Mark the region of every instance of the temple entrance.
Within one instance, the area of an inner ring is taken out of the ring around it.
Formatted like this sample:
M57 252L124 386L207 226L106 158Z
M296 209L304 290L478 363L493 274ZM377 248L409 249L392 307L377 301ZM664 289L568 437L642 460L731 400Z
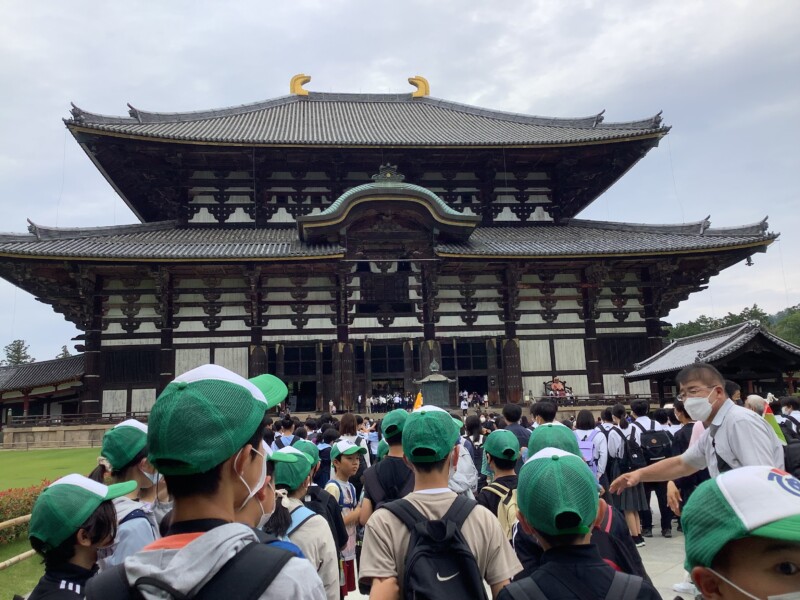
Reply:
M482 396L488 393L488 376L459 376L458 381L458 391L466 390L469 394L476 392Z
M290 412L314 412L316 409L316 381L286 381L289 392L287 398L287 406Z

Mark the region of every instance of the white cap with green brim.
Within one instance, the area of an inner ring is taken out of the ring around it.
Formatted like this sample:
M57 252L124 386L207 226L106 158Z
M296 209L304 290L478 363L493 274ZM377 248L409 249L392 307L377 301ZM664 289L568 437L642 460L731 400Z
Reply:
M78 474L72 474L61 478L49 485L38 497L33 507L29 529L29 538L36 538L42 541L48 549L57 547L80 529L102 502L126 495L137 489L138 485L137 481L129 481L108 486Z
M684 530L686 555L685 564L687 571L696 566L711 566L714 559L728 542L748 537L760 537L788 542L800 543L800 480L779 469L766 466L748 466L734 469L703 483L693 492L684 509L681 521Z

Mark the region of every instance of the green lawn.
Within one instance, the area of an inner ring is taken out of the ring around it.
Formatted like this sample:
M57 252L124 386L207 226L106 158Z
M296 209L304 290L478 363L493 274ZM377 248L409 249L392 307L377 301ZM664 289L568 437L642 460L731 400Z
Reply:
M0 451L0 490L19 487L26 487L40 483L44 479L54 480L66 474L75 473L86 475L96 466L96 461L100 448L74 448L72 449L15 450Z
M0 600L11 600L15 594L23 595L29 593L35 586L44 571L40 556L36 555L12 566L0 572ZM0 545L0 562L31 549L27 539L20 539L7 545Z

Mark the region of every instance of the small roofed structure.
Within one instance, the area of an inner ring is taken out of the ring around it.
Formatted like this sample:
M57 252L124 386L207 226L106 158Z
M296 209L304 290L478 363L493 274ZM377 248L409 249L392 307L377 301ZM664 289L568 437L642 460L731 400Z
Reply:
M413 382L420 386L422 393L425 405L437 406L443 408L447 408L450 406L449 397L449 387L455 380L449 378L441 373L439 364L435 360L430 363L429 370L431 374L421 379Z
M85 369L83 354L64 358L5 367L0 367L0 406L2 410L4 423L11 416L57 416L61 414L75 413L79 412L79 394L83 386L82 381Z
M664 400L664 386L673 384L675 375L683 368L699 362L709 363L716 367L726 379L732 380L742 385L743 393L771 392L777 395L788 393L792 394L795 390L795 373L800 367L800 347L778 337L770 332L758 321L749 321L708 332L674 340L661 351L634 365L634 370L625 374L626 381L654 380L657 384L660 400Z

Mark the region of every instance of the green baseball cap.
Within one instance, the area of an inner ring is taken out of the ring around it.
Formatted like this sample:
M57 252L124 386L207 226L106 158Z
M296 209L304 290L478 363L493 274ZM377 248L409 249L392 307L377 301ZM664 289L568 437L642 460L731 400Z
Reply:
M533 528L547 535L559 535L586 534L590 532L597 515L599 499L597 489L597 483L592 473L587 467L583 459L559 448L550 447L536 453L525 463L520 471L518 483L518 509Z
M512 431L501 429L492 432L487 437L483 446L484 452L494 458L498 458L508 460L517 460L520 454L520 447L518 439Z
M402 438L402 445L405 456L413 463L421 463L434 462L444 459L453 449L459 437L459 427L454 423L454 419L445 411L437 407L424 406L409 415L404 427Z
M248 380L218 365L207 364L184 373L171 382L159 396L150 413L148 434L149 460L161 473L168 475L186 475L206 472L234 455L252 438L262 421L267 409L267 402L262 392Z
M102 502L129 494L138 488L137 481L128 481L108 486L78 474L71 474L58 479L43 490L35 502L32 510L28 537L37 539L43 542L48 550L57 547L80 529Z
M330 455L332 461L341 456L342 455L350 455L358 453L363 454L367 453L367 449L348 440L339 440L332 445Z
M392 438L398 435L402 434L406 420L408 419L408 411L401 409L397 409L388 413L381 422L381 429L385 438Z
M288 388L282 380L271 374L263 374L248 380L261 391L266 399L268 408L273 408L285 400L288 395Z
M382 460L389 452L389 445L385 439L381 439L378 445L378 449L377 454L378 461Z
M800 544L800 480L781 470L767 466L748 466L731 470L703 483L697 487L685 505L681 520L685 538L685 568L689 571L696 566L711 566L718 553L731 541L749 537L759 537Z
M580 457L581 453L579 449L577 439L573 431L561 424L549 423L538 425L534 430L530 437L528 447L528 456L533 456L538 452L546 448L558 448L565 451Z
M319 450L314 443L304 439L299 439L291 446L296 448L308 456L311 460L313 467L320 462Z
M308 476L312 467L311 458L296 447L286 446L270 454L267 460L275 463L273 474L273 478L275 485L285 485L291 490L296 490L301 486Z
M103 437L101 454L111 466L113 471L118 471L129 464L147 445L147 439L148 429L146 425L134 419L129 419L118 424L113 428L106 431Z

